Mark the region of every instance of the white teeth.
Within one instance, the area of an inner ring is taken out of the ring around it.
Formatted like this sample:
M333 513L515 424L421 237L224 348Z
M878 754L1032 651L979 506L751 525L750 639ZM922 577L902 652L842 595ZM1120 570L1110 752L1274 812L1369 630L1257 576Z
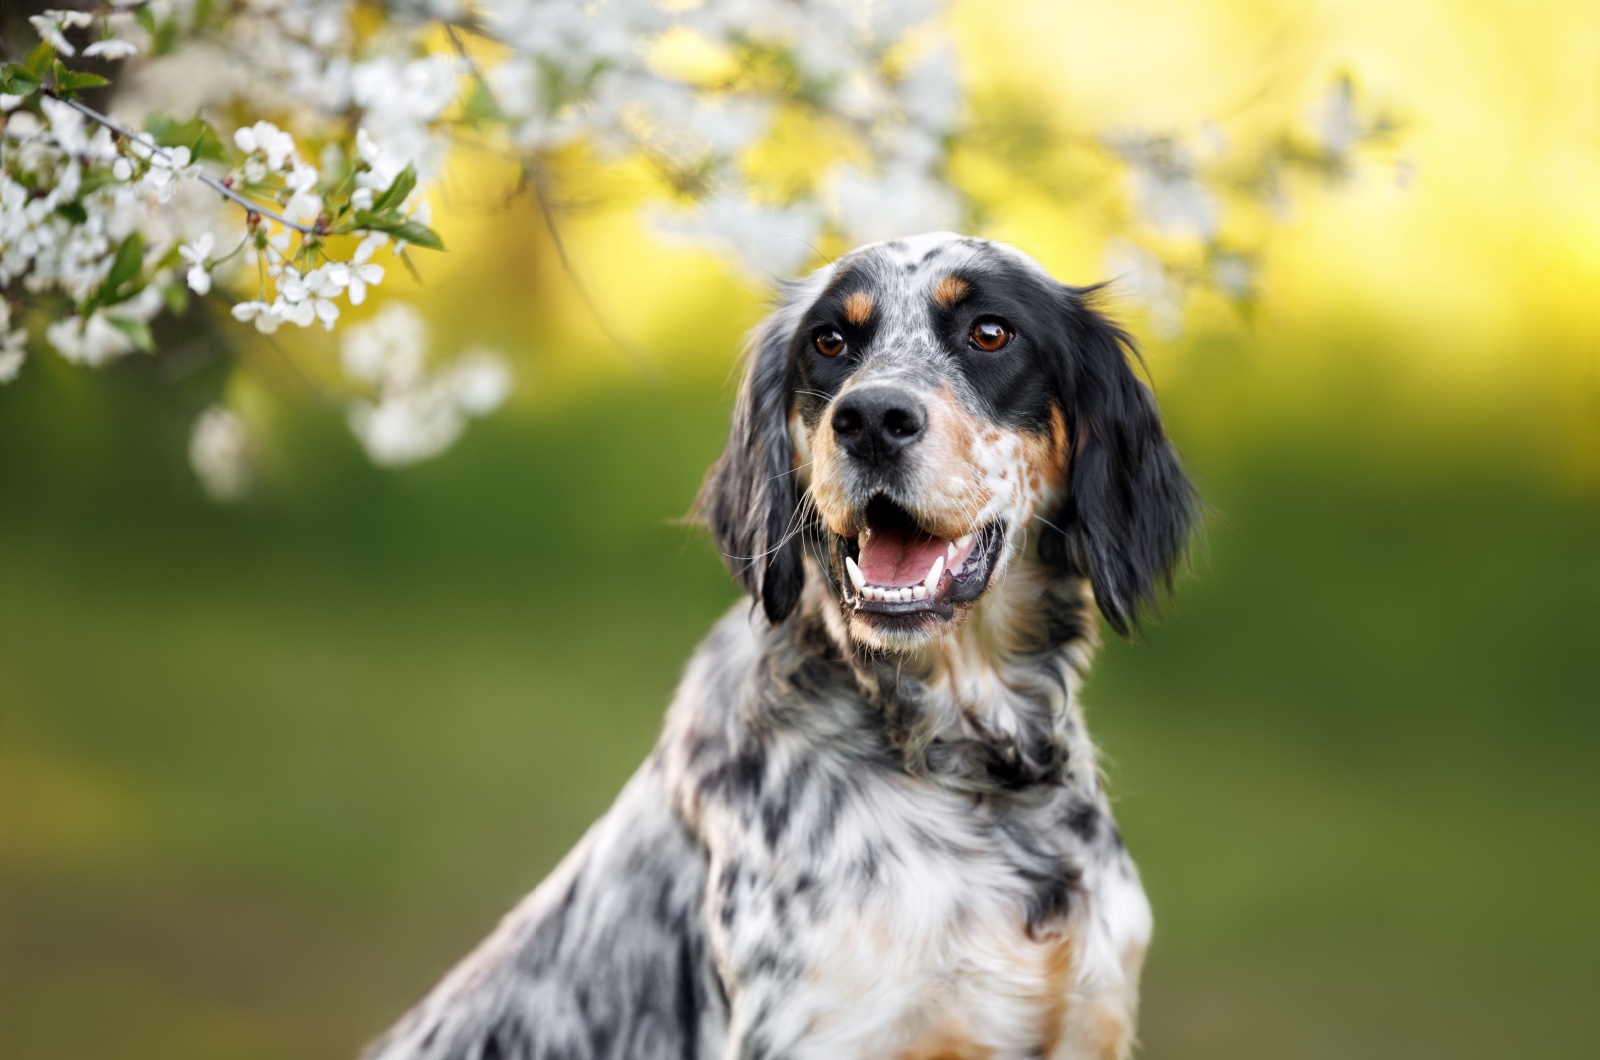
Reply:
M953 562L957 554L956 544L952 543L947 547L947 559L952 562Z
M965 549L972 541L972 535L968 534L958 539L955 546L959 549Z
M937 556L924 581L913 586L893 587L866 585L865 575L852 557L845 557L845 568L855 588L858 601L877 601L889 603L905 603L929 599L936 593L939 581L945 569L945 556Z

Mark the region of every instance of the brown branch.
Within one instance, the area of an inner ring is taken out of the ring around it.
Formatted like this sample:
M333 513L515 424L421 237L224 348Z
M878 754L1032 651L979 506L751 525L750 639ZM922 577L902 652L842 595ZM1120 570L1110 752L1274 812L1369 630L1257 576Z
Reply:
M660 371L639 346L623 336L611 326L605 314L578 273L569 254L546 189L542 171L536 165L531 172L525 168L524 173L532 187L541 216L561 265L578 296L603 334L625 353L644 377L657 385L661 382ZM445 21L444 27L453 47L498 110L500 105L486 79L458 35L457 25ZM469 26L463 26L471 32L482 32Z

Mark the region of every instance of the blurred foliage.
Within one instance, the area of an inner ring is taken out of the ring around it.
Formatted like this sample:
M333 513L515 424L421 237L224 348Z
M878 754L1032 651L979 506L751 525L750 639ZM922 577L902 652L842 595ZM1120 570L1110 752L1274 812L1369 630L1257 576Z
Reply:
M1169 422L1212 507L1209 532L1170 620L1136 643L1110 643L1086 695L1121 820L1158 912L1141 1031L1149 1059L1590 1057L1600 1036L1600 850L1595 752L1600 744L1600 254L1600 98L1593 91L1600 13L1580 3L1454 8L1316 4L1040 3L957 10L956 28L983 92L1050 116L1060 107L1145 127L1203 121L1239 99L1237 137L1332 57L1410 115L1411 185L1382 170L1306 205L1270 243L1257 315L1198 300L1182 341L1150 343L1150 367ZM227 367L206 345L87 376L47 358L0 396L0 1053L7 1057L346 1057L419 994L573 843L648 750L679 667L733 593L708 544L675 523L722 440L738 337L760 316L760 299L706 255L649 241L627 206L578 213L568 230L572 262L608 315L662 370L646 382L575 296L531 202L500 211L498 163L466 157L453 168L437 219L452 253L418 294L439 332L519 351L519 397L443 460L398 472L375 471L347 443L337 409L281 404L256 377L319 392L295 350L243 346L234 397L278 438L257 497L229 510L207 504L182 461L192 411L174 407L173 390L209 402ZM1101 211L1119 208L1116 189L1062 169L1061 185L994 197L990 225L1072 281L1100 279Z

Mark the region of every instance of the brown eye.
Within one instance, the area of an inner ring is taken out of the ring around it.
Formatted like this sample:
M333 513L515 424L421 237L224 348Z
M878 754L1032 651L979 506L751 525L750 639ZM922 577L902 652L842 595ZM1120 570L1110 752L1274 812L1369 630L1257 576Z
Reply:
M973 345L986 352L995 352L1007 345L1013 336L1009 328L998 320L986 319L975 322L970 334L970 339Z
M845 341L841 334L835 329L829 329L818 333L814 340L815 347L819 353L826 357L835 357L842 353L846 347Z

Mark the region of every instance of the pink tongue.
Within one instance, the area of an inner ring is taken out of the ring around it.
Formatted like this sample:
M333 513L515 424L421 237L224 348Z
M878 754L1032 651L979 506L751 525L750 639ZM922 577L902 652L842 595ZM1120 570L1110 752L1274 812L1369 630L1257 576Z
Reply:
M883 586L910 586L923 582L936 558L946 553L949 543L943 539L920 533L908 534L895 530L872 529L857 561L868 584Z

